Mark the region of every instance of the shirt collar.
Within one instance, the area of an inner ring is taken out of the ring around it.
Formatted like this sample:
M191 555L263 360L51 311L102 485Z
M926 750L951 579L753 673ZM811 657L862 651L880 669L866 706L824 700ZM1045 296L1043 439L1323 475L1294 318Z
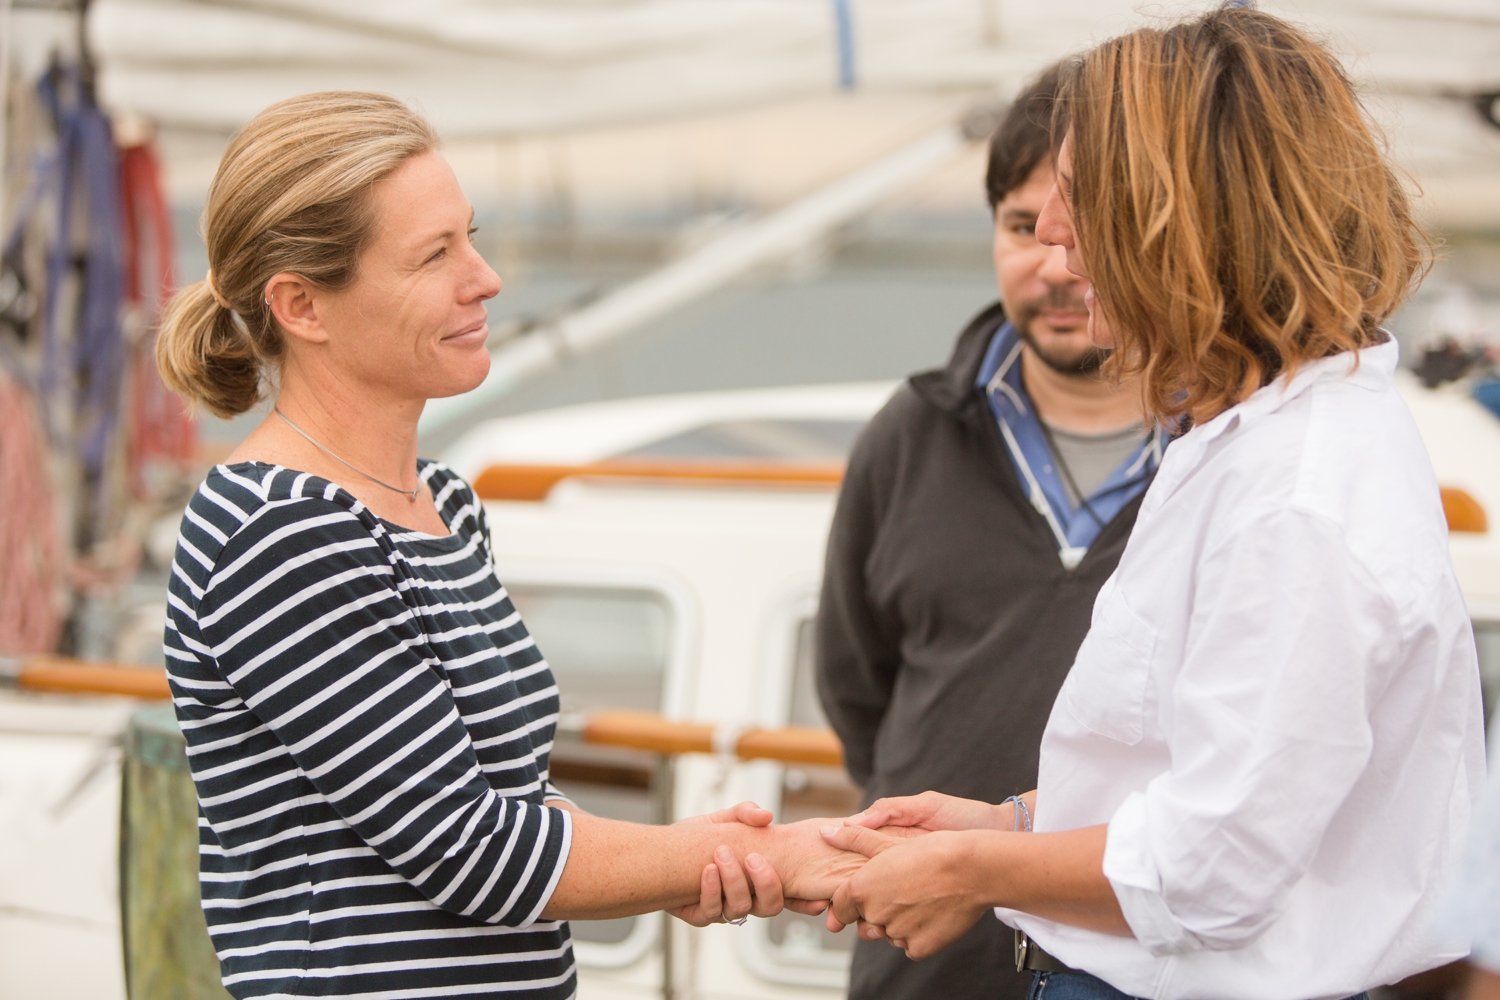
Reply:
M1024 393L1019 358L1023 344L1019 332L1007 319L996 332L982 360L976 379L976 385L988 393L1009 390L1006 395L1023 415L1030 412Z
M1290 378L1282 376L1208 422L1194 427L1173 443L1141 508L1140 518L1151 516L1204 459L1214 441L1232 431L1273 413L1317 384L1340 380L1375 392L1392 384L1400 352L1394 338L1387 335L1387 342L1354 352L1346 352L1303 364Z
M1352 352L1346 352L1302 364L1290 378L1283 375L1257 391L1240 403L1230 408L1189 434L1205 445L1240 425L1276 411L1318 383L1341 380L1358 387L1378 391L1390 386L1399 360L1399 347L1394 337L1388 334L1386 342Z

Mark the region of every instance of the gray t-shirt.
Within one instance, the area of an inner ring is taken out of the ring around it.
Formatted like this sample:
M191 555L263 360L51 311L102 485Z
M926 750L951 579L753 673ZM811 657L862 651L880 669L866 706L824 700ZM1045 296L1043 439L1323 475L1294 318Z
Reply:
M1056 452L1055 457L1067 471L1059 476L1070 503L1075 509L1079 507L1082 499L1092 495L1116 469L1130 457L1146 436L1147 431L1143 424L1136 423L1119 430L1096 434L1079 433L1062 429L1049 423L1047 429ZM1081 499L1074 490L1074 484L1084 494Z

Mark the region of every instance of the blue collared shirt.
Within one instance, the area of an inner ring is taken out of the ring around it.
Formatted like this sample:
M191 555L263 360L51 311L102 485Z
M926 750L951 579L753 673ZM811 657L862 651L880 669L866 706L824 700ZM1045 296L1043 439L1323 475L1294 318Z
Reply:
M1163 428L1144 436L1140 446L1077 508L1072 507L1046 436L1023 384L1020 358L1023 342L1018 332L1008 320L996 331L980 367L976 386L985 392L1007 448L1031 503L1047 522L1058 545L1060 559L1069 570L1078 564L1101 531L1127 504L1144 491L1170 438Z

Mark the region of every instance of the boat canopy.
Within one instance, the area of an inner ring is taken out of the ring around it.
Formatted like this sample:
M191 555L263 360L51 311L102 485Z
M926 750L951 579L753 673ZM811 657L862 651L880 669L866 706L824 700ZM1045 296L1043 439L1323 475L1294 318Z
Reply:
M268 102L298 93L329 88L376 89L414 100L450 137L531 133L704 112L849 86L911 90L976 88L1008 93L1043 65L1150 16L1113 0L616 0L197 0L94 0L88 32L101 64L102 96L112 106L134 110L168 126L232 131ZM1359 78L1386 95L1457 100L1474 131L1482 126L1471 106L1474 95L1500 91L1500 10L1489 0L1284 0L1260 6L1309 25L1334 43Z

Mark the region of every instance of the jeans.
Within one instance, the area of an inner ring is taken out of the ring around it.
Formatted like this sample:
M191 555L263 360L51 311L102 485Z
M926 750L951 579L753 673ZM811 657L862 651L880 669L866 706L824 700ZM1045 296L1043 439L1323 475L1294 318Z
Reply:
M1138 1000L1118 990L1094 976L1084 973L1056 973L1036 972L1027 1000ZM1347 1000L1369 1000L1368 993L1362 993Z

